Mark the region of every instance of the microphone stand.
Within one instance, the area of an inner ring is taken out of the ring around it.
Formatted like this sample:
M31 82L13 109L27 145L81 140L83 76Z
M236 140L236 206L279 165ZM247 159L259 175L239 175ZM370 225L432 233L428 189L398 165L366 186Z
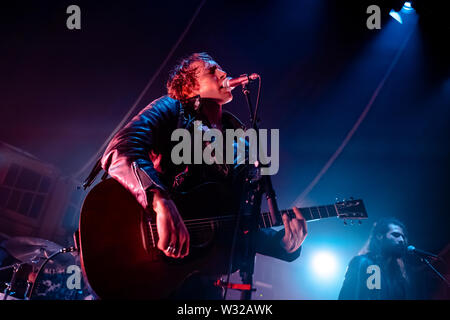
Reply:
M448 280L435 268L433 266L426 257L420 257L421 261L425 263L442 281L446 284L448 288L450 288L450 284Z
M256 234L258 231L258 225L261 209L262 194L265 193L268 203L269 210L273 221L276 221L279 212L275 192L269 175L260 176L259 151L259 140L257 140L257 156L258 164L256 176L248 175L246 180L247 186L250 191L244 204L238 219L242 221L243 253L243 257L240 272L242 283L248 285L251 289L241 291L241 300L251 300L251 293L256 290L253 287L254 266L256 251ZM254 112L251 102L249 89L247 84L242 85L242 91L246 99L249 111L252 127L257 132L258 128L257 117Z

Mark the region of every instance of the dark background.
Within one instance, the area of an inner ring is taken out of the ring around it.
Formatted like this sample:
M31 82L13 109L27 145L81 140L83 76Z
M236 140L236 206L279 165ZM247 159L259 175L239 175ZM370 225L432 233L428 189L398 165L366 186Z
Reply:
M398 61L375 100L369 113L347 146L316 186L299 205L304 206L334 203L335 198L364 198L369 216L369 221L361 226L345 226L335 220L311 223L302 258L290 265L262 258L256 276L269 273L281 283L278 298L334 298L341 279L316 294L298 293L303 285L287 277L284 283L278 276L283 268L296 275L299 282L306 277L306 263L314 248L334 248L341 258L339 273L363 244L374 221L382 216L396 216L407 224L411 243L430 251L439 252L449 243L449 214L448 209L450 72L448 43L450 34L443 18L450 13L439 1L430 1L425 11L409 15L401 25L386 14L390 10L389 1L354 2L312 0L308 1L206 1L194 23L159 76L144 96L134 114L150 102L164 94L168 72L179 59L193 52L205 51L212 55L230 76L256 72L262 76L261 127L280 129L280 171L273 179L281 208L290 207L337 149L370 100L405 39L411 35ZM61 169L66 175L74 175L97 151L127 112L166 57L202 1L78 1L43 1L1 6L0 101L0 140L29 152ZM384 14L380 30L367 30L365 8L372 3L381 4ZM66 8L73 3L81 7L81 30L68 30ZM234 100L225 107L244 120L248 119L245 102L240 92L234 90Z

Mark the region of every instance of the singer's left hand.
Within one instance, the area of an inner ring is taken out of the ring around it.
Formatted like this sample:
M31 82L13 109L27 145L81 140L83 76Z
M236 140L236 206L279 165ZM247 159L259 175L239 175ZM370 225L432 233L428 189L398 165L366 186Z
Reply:
M285 234L281 241L282 247L289 253L296 251L301 246L307 235L307 226L306 221L299 210L294 206L293 210L297 218L290 219L286 213L282 215L283 222L285 229Z

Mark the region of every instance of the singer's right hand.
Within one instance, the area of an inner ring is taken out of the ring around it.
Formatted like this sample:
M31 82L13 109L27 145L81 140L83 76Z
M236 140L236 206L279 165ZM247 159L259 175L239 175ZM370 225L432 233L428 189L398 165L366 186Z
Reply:
M166 197L159 191L155 191L153 198L153 209L156 213L156 221L159 240L157 246L167 256L173 258L183 258L189 254L190 237L186 227L180 215L174 202L170 199Z

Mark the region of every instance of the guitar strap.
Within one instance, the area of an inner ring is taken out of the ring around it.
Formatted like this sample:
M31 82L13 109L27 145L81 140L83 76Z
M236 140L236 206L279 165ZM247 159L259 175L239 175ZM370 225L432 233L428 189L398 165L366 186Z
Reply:
M97 176L102 169L101 165L101 161L102 157L100 157L97 161L90 173L83 183L83 189L85 190L92 185L92 184L95 180ZM107 175L108 175L106 171L102 176L102 180L106 179Z

